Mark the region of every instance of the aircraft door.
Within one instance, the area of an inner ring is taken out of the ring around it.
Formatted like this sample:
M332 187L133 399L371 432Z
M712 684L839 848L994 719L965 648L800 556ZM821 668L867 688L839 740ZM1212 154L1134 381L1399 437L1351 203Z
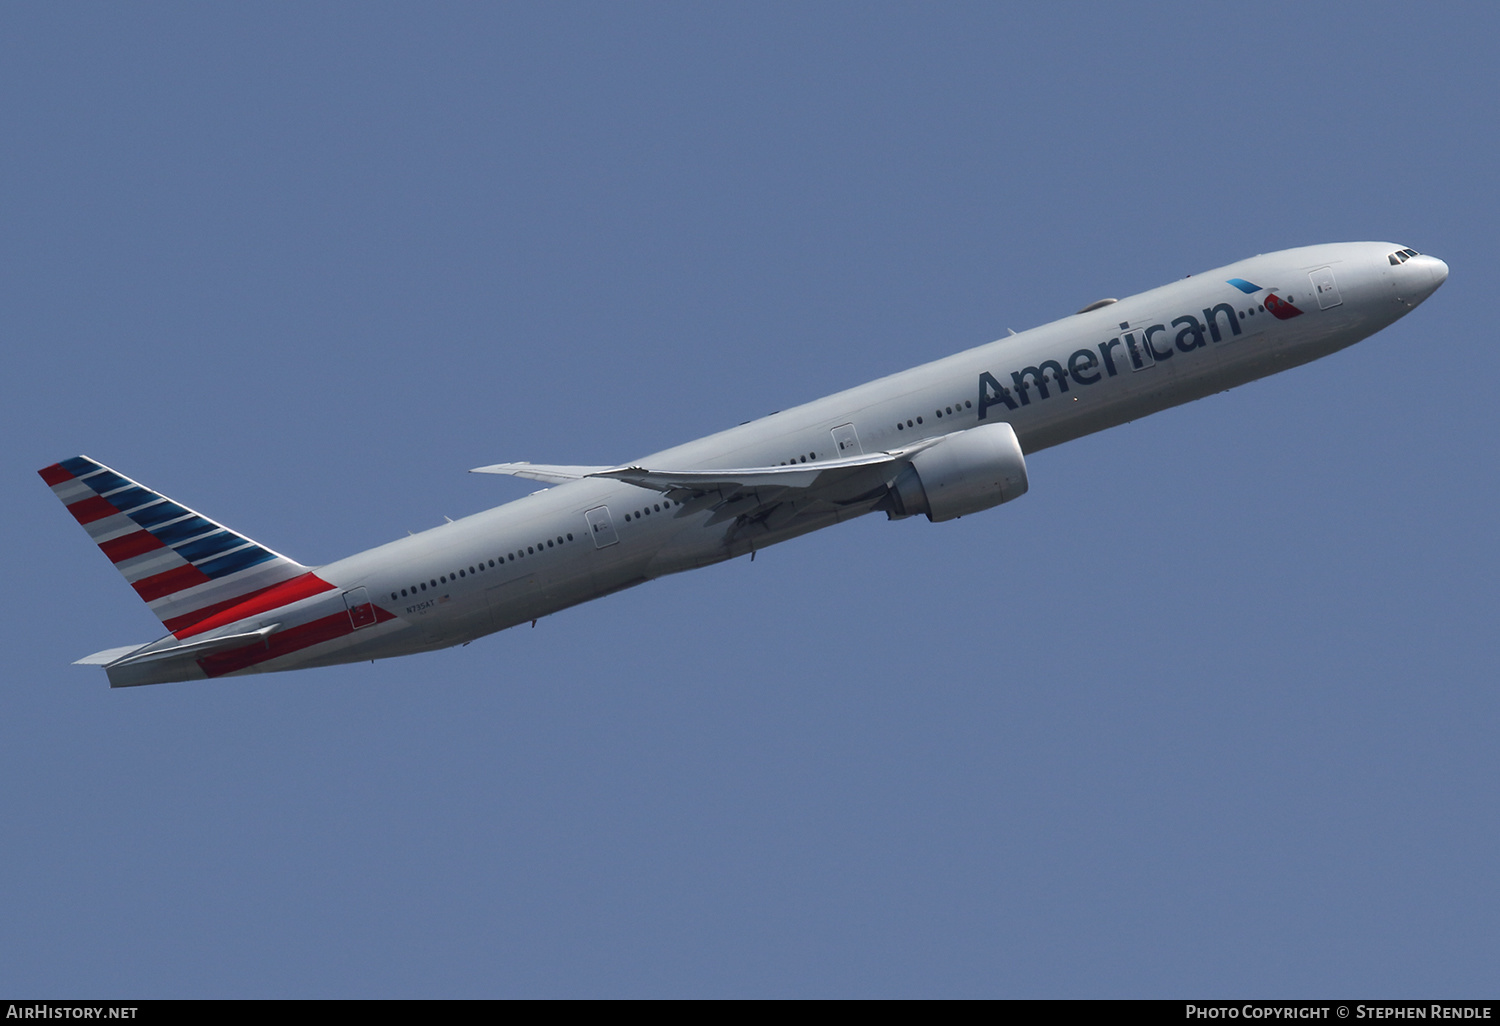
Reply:
M617 542L618 538L607 506L599 506L585 512L585 517L590 529L596 547L601 549Z
M855 427L851 423L832 428L832 435L836 448L837 458L860 456L862 452Z
M1325 267L1310 272L1309 277L1320 307L1325 310L1341 305L1342 299L1337 287L1331 267Z
M1121 333L1120 338L1126 351L1128 363L1133 371L1140 371L1154 366L1156 361L1152 347L1145 340L1144 333L1145 321L1133 328L1127 322L1120 324Z
M372 625L376 622L375 610L368 597L367 589L363 587L358 587L344 593L344 598L351 622L352 627L356 630Z

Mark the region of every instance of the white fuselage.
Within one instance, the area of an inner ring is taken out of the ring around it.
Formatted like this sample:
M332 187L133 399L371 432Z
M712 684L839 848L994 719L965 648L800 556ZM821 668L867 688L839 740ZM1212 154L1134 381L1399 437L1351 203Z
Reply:
M1157 288L632 461L645 469L769 467L889 450L984 424L1009 422L1027 454L1313 360L1360 341L1401 317L1443 283L1447 266L1429 256L1390 262L1395 244L1348 242L1262 255ZM836 508L813 506L750 522L671 501L660 492L614 479L588 478L560 484L490 510L337 561L315 571L332 590L219 629L237 635L276 623L279 632L349 614L347 594L362 587L378 613L359 626L294 651L222 672L252 673L387 657L459 644L659 576L718 562L882 507L883 493ZM1268 294L1275 309L1298 311L1283 320L1266 307ZM1249 294L1230 283L1235 278L1259 287Z

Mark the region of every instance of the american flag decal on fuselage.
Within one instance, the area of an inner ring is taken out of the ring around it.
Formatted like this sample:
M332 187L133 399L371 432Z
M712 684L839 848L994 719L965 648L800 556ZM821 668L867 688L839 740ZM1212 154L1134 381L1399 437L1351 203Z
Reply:
M333 587L311 576L309 569L84 456L75 456L37 472L170 632L181 638L209 629L212 617L304 574L318 586L307 594Z

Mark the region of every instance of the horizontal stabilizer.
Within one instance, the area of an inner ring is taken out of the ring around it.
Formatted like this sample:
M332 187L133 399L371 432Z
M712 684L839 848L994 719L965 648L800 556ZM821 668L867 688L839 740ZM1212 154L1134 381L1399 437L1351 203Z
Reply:
M118 661L132 653L146 647L146 644L137 644L108 649L89 655L74 661L73 665L105 666Z
M234 634L137 652L107 664L114 667L131 666L138 664L178 658L190 655L195 658L221 649L239 647L264 639L280 627L279 623L266 626L255 631Z
M190 656L194 658L226 648L240 647L264 639L280 627L279 622L253 631L176 644L176 639L169 637L154 643L124 646L101 651L74 661L74 665L121 667Z

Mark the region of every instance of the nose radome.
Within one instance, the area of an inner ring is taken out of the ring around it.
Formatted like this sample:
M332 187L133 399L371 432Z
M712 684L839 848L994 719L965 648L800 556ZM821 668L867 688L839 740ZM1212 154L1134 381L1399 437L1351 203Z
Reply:
M1411 257L1404 267L1407 273L1406 282L1402 285L1403 297L1409 306L1414 306L1429 297L1446 281L1449 271L1447 263L1433 256L1423 254Z
M1449 273L1448 265L1439 258L1428 256L1424 258L1428 265L1429 272L1432 278L1434 290L1446 281Z

